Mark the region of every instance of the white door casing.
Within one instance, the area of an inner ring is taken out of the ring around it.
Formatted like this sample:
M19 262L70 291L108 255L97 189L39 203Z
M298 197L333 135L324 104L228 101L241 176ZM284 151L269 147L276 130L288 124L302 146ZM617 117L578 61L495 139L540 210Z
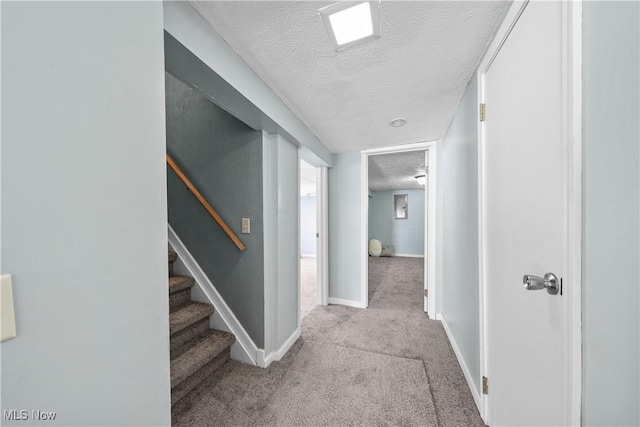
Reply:
M437 315L436 310L436 223L437 147L438 141L429 141L410 144L364 150L361 153L361 210L362 214L361 229L362 242L361 251L361 291L362 299L360 303L363 308L368 307L368 221L369 211L368 188L368 156L411 151L425 151L427 171L425 186L425 230L424 287L428 294L428 298L424 296L424 309L430 319L436 319Z
M317 191L316 198L317 220L317 283L319 295L319 304L324 306L328 305L329 298L328 293L328 279L329 275L328 268L328 170L326 166L317 167L316 184Z
M493 426L508 425L560 425L579 424L580 378L579 280L580 250L580 193L580 150L578 77L580 57L573 44L581 35L577 28L580 4L537 2L515 2L480 67L480 102L485 104L485 120L481 123L480 141L481 341L481 365L488 380L488 392L481 407L485 422ZM561 278L564 286L562 295L551 295L544 290L526 291L522 283L524 273L543 277L549 271Z

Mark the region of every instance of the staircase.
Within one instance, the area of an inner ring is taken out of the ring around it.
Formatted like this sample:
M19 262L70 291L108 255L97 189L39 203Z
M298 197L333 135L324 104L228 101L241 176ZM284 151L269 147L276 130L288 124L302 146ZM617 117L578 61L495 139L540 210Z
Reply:
M192 301L190 291L195 282L193 277L174 275L173 264L177 258L177 254L171 250L168 255L169 267L170 336L171 378L171 403L174 405L200 383L230 359L230 347L235 341L234 335L229 333L209 328L209 318L215 312L212 305Z

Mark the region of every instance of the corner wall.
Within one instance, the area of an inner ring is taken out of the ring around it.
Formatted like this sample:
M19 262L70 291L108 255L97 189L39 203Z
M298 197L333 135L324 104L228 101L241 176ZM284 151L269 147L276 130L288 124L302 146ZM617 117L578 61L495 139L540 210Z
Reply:
M639 130L640 12L639 2L624 2L584 1L583 9L583 247L583 426L609 425L639 425L640 378L639 365L640 354L639 245L640 227L639 194L640 134Z
M2 189L2 274L12 274L17 337L2 343L0 413L14 409L28 411L28 421L2 421L2 425L170 425L169 337L164 102L163 13L161 2L2 2ZM31 418L31 410L55 411L55 421L38 421Z
M298 203L299 191L299 156L298 149L281 136L263 132L263 142L264 234L264 249L265 259L264 263L265 291L264 305L265 325L265 359L257 363L267 366L273 361L280 359L299 336L299 238L298 229L299 207Z
M361 152L351 152L334 155L334 166L328 171L329 199L329 297L353 302L359 304L363 299L361 292L361 252L362 248L361 187Z

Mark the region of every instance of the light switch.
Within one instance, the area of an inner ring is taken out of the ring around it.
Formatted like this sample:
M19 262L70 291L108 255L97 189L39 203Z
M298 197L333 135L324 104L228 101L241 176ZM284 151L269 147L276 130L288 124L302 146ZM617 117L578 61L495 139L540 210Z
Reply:
M241 231L242 234L250 234L250 218L242 218L242 222Z
M16 337L15 319L12 289L11 275L3 275L0 279L0 341L4 341Z

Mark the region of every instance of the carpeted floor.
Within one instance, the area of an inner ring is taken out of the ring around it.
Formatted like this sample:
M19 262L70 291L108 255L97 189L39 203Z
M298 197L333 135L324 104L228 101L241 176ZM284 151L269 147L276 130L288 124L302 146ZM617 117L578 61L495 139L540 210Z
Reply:
M440 322L428 319L422 309L423 260L409 258L370 258L370 307L366 310L340 306L316 307L304 319L302 336L282 360L262 369L231 361L210 378L206 380L174 408L172 423L177 426L217 426L294 425L321 426L330 425L483 426L462 372L452 351Z
M300 258L300 301L301 317L303 318L311 312L318 304L317 273L317 258Z

